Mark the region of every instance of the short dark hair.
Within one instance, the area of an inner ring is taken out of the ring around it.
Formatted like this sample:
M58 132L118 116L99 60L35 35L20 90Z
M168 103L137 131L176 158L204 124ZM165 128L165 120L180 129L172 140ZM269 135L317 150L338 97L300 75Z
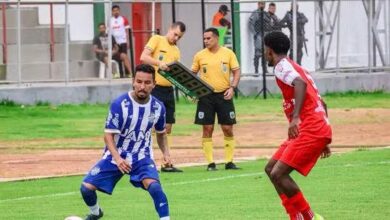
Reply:
M206 29L205 29L203 33L210 32L211 32L215 35L219 37L219 34L218 29L214 28L215 27L211 27Z
M288 37L283 32L279 31L275 31L268 33L264 38L264 45L272 49L276 54L281 55L286 55L288 51L290 48L290 41Z
M153 80L155 80L155 69L152 65L146 64L140 64L138 65L137 65L135 69L134 78L136 77L137 72L142 72L152 74Z
M100 25L106 26L104 22L100 22L97 26L98 27L102 26Z
M227 6L225 5L220 5L219 10L219 11L224 12L228 12L229 10Z
M120 6L118 5L113 5L112 8L112 10L116 8L120 10Z
M179 27L179 28L181 32L185 32L186 30L186 26L183 22L179 21L172 23L171 28L174 28Z
M272 6L276 7L276 4L273 2L272 1L269 5L269 7Z

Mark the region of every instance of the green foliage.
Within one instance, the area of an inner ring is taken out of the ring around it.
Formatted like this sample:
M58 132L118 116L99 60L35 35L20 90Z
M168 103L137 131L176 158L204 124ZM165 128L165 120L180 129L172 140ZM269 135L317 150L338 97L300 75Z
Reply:
M263 171L266 161L260 160L238 164L244 169L236 171L225 171L222 165L218 165L219 171L215 172L206 172L204 166L184 168L184 173L176 174L168 173L161 173L160 177L164 190L168 197L172 219L192 220L205 219L221 220L230 219L250 220L255 219L288 219L268 178ZM293 172L294 178L310 203L312 208L327 219L359 220L372 219L383 219L390 214L389 186L390 172L390 149L358 151L344 154L337 154L327 159L320 160L309 176L305 178ZM28 181L0 183L1 194L0 201L0 219L11 219L15 220L34 219L44 220L61 219L71 215L84 216L89 211L83 202L78 189L82 180L82 176L45 179ZM118 184L112 197L98 192L99 202L105 212L105 219L158 219L149 195L143 190L129 186L127 175Z

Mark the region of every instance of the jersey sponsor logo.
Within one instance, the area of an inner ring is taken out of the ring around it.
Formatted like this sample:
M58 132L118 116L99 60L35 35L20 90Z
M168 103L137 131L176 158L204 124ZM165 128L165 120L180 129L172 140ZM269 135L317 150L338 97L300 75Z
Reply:
M130 131L126 130L125 134L122 135L123 137L124 135L126 139L129 139L134 142L139 142L150 139L151 135L151 131L150 130L145 133L144 131L137 131L139 132L132 130Z
M91 175L94 176L100 173L100 168L98 167L94 167L90 172Z
M232 110L229 114L230 118L233 119L235 118L235 112L233 111Z
M204 112L198 112L198 117L199 119L203 119L204 117Z

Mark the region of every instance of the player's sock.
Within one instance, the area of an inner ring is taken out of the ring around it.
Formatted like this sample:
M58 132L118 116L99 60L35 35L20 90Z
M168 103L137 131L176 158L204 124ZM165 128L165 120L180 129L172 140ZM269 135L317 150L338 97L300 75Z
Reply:
M224 143L225 157L225 161L226 163L234 161L233 160L233 158L235 146L235 141L234 137L226 137L225 135L224 139Z
M211 162L212 164L213 162L213 147L212 138L202 138L202 145L205 155L206 159L210 165Z
M82 184L80 189L83 199L85 203L90 209L91 213L94 215L99 215L99 210L100 208L97 202L97 195L95 190L91 190L84 186L84 184Z
M153 199L155 206L156 211L157 211L160 218L161 219L168 217L169 220L169 210L168 201L166 196L162 189L162 188L159 182L158 183L157 181L150 184L147 190L150 194Z
M304 219L305 220L312 220L314 214L310 207L310 206L304 197L302 193L300 191L291 197L289 199L291 203L302 215Z
M291 202L288 197L284 194L279 194L280 198L285 209L287 214L289 215L290 219L291 220L297 220L297 215L299 215L300 214L291 203Z

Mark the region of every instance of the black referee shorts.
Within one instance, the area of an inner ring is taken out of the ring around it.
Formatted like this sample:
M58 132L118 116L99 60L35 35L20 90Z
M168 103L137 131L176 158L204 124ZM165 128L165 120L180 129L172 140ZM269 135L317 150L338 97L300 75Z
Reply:
M172 86L167 86L169 87L156 85L151 94L163 103L166 109L166 123L170 124L174 124L175 122L175 108L174 91Z
M231 125L236 124L236 119L235 110L233 102L233 99L229 100L224 100L224 92L219 93L214 93L200 98L197 105L197 109L195 117L195 124L204 125L213 125L215 122L215 115L217 115L218 120L218 124L225 125Z

